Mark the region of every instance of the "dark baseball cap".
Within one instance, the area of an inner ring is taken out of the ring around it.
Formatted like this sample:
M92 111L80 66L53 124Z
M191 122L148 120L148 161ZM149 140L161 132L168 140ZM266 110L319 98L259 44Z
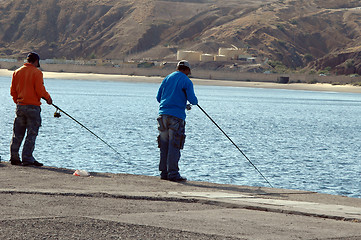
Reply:
M40 58L38 54L35 52L30 52L27 56L27 61L30 63L32 63L36 61L37 60L39 60L38 68L39 66L40 68Z

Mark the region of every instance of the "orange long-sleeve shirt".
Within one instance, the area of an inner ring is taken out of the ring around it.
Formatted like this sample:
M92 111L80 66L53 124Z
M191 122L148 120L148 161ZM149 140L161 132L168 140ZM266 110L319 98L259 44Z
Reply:
M50 94L46 91L43 80L43 73L33 65L29 63L25 63L22 67L16 70L13 74L12 81L10 89L10 93L13 98L14 103L22 105L32 105L41 106L40 98L50 99Z

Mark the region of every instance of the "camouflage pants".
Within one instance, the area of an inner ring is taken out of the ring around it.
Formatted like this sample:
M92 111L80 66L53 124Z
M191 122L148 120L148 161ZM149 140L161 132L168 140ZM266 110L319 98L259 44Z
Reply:
M41 118L40 114L41 110L40 106L28 105L17 105L16 110L16 117L14 121L13 132L10 149L11 153L11 160L20 160L19 155L19 149L26 133L26 138L23 146L22 157L22 162L34 162L35 160L33 156L33 152L35 147L35 143L38 132L41 125Z
M158 146L160 149L160 158L159 169L161 172L161 177L165 179L175 179L180 177L178 163L181 156L180 150L184 148L183 147L185 142L185 121L181 119L172 116L166 115L162 115L157 118L159 134L158 139Z

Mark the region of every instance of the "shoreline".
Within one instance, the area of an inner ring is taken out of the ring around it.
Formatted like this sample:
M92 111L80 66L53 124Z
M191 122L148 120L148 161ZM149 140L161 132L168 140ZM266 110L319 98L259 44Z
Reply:
M286 84L267 82L242 81L234 80L220 80L191 78L192 82L196 85L222 86L233 87L263 88L272 89L298 90L309 91L343 92L346 93L361 93L361 87L349 85L334 85L326 83L306 84L308 83L292 83ZM86 73L51 72L43 71L44 79L57 79L74 80L107 81L135 82L154 83L161 83L164 77L156 76L136 76L112 74ZM0 69L0 76L5 77L11 77L13 72L6 69Z

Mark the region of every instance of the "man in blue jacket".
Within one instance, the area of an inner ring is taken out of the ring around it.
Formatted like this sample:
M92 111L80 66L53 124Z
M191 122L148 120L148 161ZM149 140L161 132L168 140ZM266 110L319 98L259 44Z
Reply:
M158 146L160 149L160 158L159 169L161 172L161 179L179 182L183 181L187 180L179 174L179 170L178 163L181 155L179 150L183 149L185 141L185 123L186 115L185 110L187 107L187 100L194 105L198 105L198 100L195 95L192 81L188 77L191 72L190 64L185 59L177 63L176 71L164 78L159 88L157 96L157 100L160 104L159 109L159 117L157 117L159 134L158 139Z

